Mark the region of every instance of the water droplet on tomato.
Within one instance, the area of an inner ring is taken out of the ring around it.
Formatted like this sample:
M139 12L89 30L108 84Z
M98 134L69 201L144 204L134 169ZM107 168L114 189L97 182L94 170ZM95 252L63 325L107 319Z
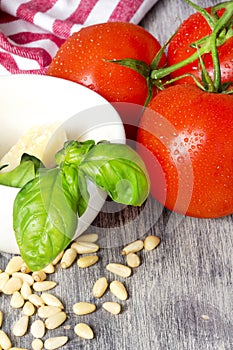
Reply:
M177 160L179 163L183 163L184 161L184 157L180 156L177 158Z

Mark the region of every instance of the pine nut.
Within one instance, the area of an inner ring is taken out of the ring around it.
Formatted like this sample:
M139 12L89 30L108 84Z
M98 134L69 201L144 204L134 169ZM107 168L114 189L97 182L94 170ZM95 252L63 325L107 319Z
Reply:
M16 272L20 271L21 267L21 266L24 262L21 256L15 256L11 258L7 265L5 269L5 273L6 272L10 275L15 272Z
M23 263L21 266L20 272L21 271L23 273L30 273L31 272L30 268L25 264L27 263Z
M52 337L45 340L44 344L44 348L47 350L54 350L59 348L66 344L68 340L68 337L66 336L62 336L58 337Z
M119 303L115 302L106 302L102 305L105 310L115 315L119 314L121 311L121 305Z
M128 298L128 294L126 289L122 282L118 281L114 280L116 281L111 282L110 285L110 289L113 294L119 299L122 300L126 300Z
M45 320L45 325L47 329L54 329L60 326L61 324L65 322L66 318L67 317L65 312L61 311L62 312L56 313L56 314L49 317Z
M27 301L24 305L22 311L24 315L28 316L32 316L35 312L35 308L34 304L30 303L32 302Z
M12 308L20 308L24 305L25 301L23 297L19 291L17 291L13 293L11 299L10 304Z
M92 303L84 302L78 302L73 305L73 310L75 314L80 315L84 315L89 314L95 311L96 309L96 305Z
M78 325L77 323L74 329L74 330L76 334L77 335L82 338L87 339L92 339L94 338L94 334L93 331L90 326L84 323L79 323Z
M50 264L46 266L46 267L42 269L46 274L51 274L55 272L55 269L53 264L51 262Z
M64 254L64 250L62 250L54 260L53 259L52 265L57 265L58 263L62 258Z
M34 282L34 280L32 276L26 273L19 272L15 272L11 275L14 277L16 277L22 280L22 282L27 282L31 287Z
M30 285L29 286L28 282L23 282L22 286L20 291L22 295L25 300L28 300L29 296L33 293L32 292Z
M71 248L75 249L76 250L78 254L85 254L94 253L98 251L99 250L99 246L97 244L89 242L79 242L81 241L72 243Z
M8 294L8 295L12 294L16 291L20 290L20 289L22 286L22 280L19 278L15 277L11 277L4 285L2 289L2 291L4 294Z
M44 345L43 341L40 339L34 339L31 344L33 350L41 350L43 349Z
M99 278L95 283L93 287L93 296L97 298L101 298L104 294L106 291L108 287L108 282L106 278L107 277L101 277L103 278Z
M46 274L43 270L41 270L39 271L34 272L33 271L32 276L35 282L41 282L45 280L46 280L47 275Z
M129 253L128 255L127 253L126 259L128 266L132 267L130 268L135 268L139 266L141 264L140 257L135 253Z
M28 326L29 320L29 316L24 315L14 324L13 329L13 334L16 336L20 337L26 334Z
M0 275L0 291L1 293L2 289L9 279L10 277L8 273L4 272L3 271Z
M133 242L123 248L122 253L124 255L126 255L130 253L135 253L143 249L143 241L141 240L137 240Z
M38 310L38 316L42 318L47 318L54 315L59 312L61 312L61 308L56 306L52 306L44 305L45 306L41 306Z
M77 262L78 266L82 268L86 268L91 266L95 264L99 259L100 258L96 255L87 255L89 256L82 257L77 260Z
M3 313L0 309L0 328L1 328L3 320Z
M60 267L61 265L61 268L65 269L71 266L74 261L77 257L77 252L74 248L70 248L66 250L61 260Z
M8 350L26 350L28 349L24 348L13 347Z
M44 303L44 302L42 298L41 297L41 296L35 294L31 294L28 299L31 303L37 307L39 307L45 304Z
M61 308L62 309L64 308L62 303L57 297L52 294L44 292L44 293L41 294L41 297L45 304L49 305L50 306L56 306Z
M156 236L150 235L149 237L148 235L144 241L144 248L149 251L150 251L154 249L159 245L161 240L160 239L160 238Z
M86 234L79 236L76 240L76 242L86 242L95 243L98 239L98 234L94 234L95 233L91 234Z
M51 289L55 287L57 283L53 281L44 281L40 282L35 282L33 285L33 289L38 292L46 291Z
M11 340L10 339L6 333L4 331L0 330L0 347L4 350L10 349L12 346Z
M106 266L106 268L107 270L121 277L129 277L132 273L132 272L131 268L125 265L121 264L113 263L111 263Z
M31 327L30 331L34 338L43 338L43 337L45 333L45 325L43 321L41 320L35 320L31 325Z

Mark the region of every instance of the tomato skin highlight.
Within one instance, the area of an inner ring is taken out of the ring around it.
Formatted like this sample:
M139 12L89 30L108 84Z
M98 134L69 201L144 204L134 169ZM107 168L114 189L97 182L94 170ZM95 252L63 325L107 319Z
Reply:
M169 43L167 57L169 66L176 64L189 57L196 52L195 48L190 47L190 44L206 36L209 36L212 32L211 28L204 17L198 12L196 12L188 17L187 19L182 22L176 33ZM218 51L221 71L221 79L222 83L233 81L233 37L230 37L225 43L218 47ZM191 63L171 73L170 77L175 78L184 74L191 73L201 82L201 72L200 65L197 59ZM213 79L214 73L213 63L211 53L207 53L202 56L206 68L212 79ZM188 76L177 80L172 84L184 84L182 83L196 84L193 78ZM219 17L223 14L224 10L217 11ZM211 13L211 8L206 8L207 12Z
M145 78L137 72L131 69L112 62L107 62L107 60L130 58L141 60L149 65L161 47L156 38L142 27L131 23L117 22L109 22L86 27L71 35L60 48L48 68L47 75L55 76L74 81L83 85L95 91L111 102L126 102L144 105L148 92ZM166 64L166 58L163 54L161 61L161 65Z
M168 208L189 216L204 218L211 218L225 216L233 213L233 95L205 92L193 85L183 84L170 87L156 95L148 106L140 122L137 140L137 149L148 167L151 183L151 195ZM158 180L158 173L149 171L153 161L161 165L162 172L159 176L164 177L165 181ZM167 132L170 127L171 133Z

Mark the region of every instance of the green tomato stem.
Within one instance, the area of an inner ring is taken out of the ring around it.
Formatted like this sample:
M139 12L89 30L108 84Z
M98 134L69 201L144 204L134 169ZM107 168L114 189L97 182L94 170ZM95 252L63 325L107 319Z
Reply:
M233 2L228 2L225 6L226 10L222 16L216 22L213 29L213 33L205 39L199 49L186 59L171 66L151 71L151 79L160 79L181 68L188 64L189 64L198 59L200 55L212 52L214 64L214 68L216 76L215 80L216 82L216 87L218 86L219 76L219 72L220 68L218 68L219 64L218 57L216 54L217 49L215 50L215 46L217 47L221 45L228 39L233 35L232 31L231 24L233 13ZM223 29L224 31L228 25L228 31L222 39L221 33ZM217 39L220 35L220 40ZM221 82L221 76L220 79Z

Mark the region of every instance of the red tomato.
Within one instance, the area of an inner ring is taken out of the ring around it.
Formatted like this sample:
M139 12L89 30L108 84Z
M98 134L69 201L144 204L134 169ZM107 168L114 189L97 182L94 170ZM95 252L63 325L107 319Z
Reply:
M194 85L184 84L170 87L156 95L150 103L143 116L139 125L137 149L147 165L151 180L151 192L154 197L168 208L177 212L191 216L207 218L224 216L233 213L233 96L225 94L204 92Z
M156 38L140 26L129 23L117 22L106 23L89 26L72 35L61 47L52 61L47 71L48 75L60 77L80 83L95 91L111 102L126 102L144 105L147 95L147 86L145 78L137 72L129 68L121 66L115 63L107 62L107 60L130 58L141 60L149 65L158 51L161 47ZM165 55L162 56L161 65L165 64L166 60Z
M198 12L191 15L181 24L173 38L171 40L168 47L168 65L170 66L179 62L191 56L196 50L195 48L191 48L190 44L206 36L209 36L212 32L211 28L204 17ZM226 82L233 81L233 37L230 37L225 43L218 47L219 61L220 59L221 77L222 83ZM187 73L191 73L201 81L201 70L197 59L195 61L171 73L170 77L174 78ZM209 53L202 56L205 66L211 77L213 80L213 71L214 73L212 58L211 54ZM174 84L189 83L195 84L194 80L190 77L186 77L176 81ZM217 12L220 17L223 12L223 10ZM210 12L212 8L208 8L207 11Z

